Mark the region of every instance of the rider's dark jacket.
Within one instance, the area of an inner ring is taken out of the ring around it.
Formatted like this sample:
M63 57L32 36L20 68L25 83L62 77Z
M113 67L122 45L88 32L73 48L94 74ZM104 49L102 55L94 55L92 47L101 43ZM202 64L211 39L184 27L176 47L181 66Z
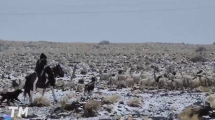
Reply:
M35 70L38 76L40 77L45 65L46 65L47 61L46 59L48 58L46 56L43 52L40 56L40 57L39 61L38 59L36 65Z

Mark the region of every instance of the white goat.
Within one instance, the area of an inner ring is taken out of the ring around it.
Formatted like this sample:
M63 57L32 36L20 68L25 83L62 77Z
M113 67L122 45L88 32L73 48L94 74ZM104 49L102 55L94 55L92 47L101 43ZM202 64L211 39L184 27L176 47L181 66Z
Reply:
M131 74L131 76L134 80L134 81L136 84L139 83L140 79L141 80L143 73L142 71L138 73L135 73Z
M109 80L112 75L112 73L102 73L98 76L100 76L100 80Z

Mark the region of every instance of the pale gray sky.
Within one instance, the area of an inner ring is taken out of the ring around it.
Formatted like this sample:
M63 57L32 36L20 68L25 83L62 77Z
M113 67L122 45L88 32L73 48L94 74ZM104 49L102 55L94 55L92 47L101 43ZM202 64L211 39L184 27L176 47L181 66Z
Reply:
M10 40L33 41L44 40L58 42L98 42L102 40L108 40L112 42L180 42L202 44L209 44L215 42L215 0L0 0L0 39Z

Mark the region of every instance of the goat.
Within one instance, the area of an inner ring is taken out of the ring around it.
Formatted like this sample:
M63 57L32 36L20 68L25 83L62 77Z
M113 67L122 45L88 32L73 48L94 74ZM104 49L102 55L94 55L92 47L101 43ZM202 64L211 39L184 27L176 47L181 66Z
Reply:
M109 79L108 84L108 85L113 86L113 85L117 85L119 81L118 80L118 75L113 74Z
M109 80L109 78L110 78L112 74L110 73L102 73L98 76L100 76L100 80Z
M161 82L160 78L162 78L162 76L158 76L156 79L152 79L148 78L142 79L140 81L140 85L142 86L155 87L160 87L163 82L162 80Z
M89 83L85 85L84 90L84 96L87 91L89 93L92 92L94 89L95 84L94 86L95 82L94 78L93 76L90 83L89 81Z
M24 86L24 82L22 82L19 78L19 83L16 82L16 80L13 80L12 83L12 87L15 89L22 89Z
M131 87L133 90L134 86L134 79L131 77L127 76L125 80L123 82L127 87Z
M129 69L123 74L118 74L118 79L119 81L123 81L123 80L127 79L128 76L130 76L130 69Z
M131 76L134 80L134 81L136 84L139 83L139 82L141 79L143 73L142 72L142 71L136 74L136 73L131 74Z

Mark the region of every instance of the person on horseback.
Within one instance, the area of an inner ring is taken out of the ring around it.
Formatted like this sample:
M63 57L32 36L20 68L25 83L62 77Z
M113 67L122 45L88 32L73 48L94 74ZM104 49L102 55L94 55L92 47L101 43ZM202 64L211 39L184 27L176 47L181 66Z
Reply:
M47 63L47 58L45 54L43 53L41 53L40 58L37 62L36 64L35 71L37 74L37 75L39 79L42 75L42 71L44 70L44 68Z

